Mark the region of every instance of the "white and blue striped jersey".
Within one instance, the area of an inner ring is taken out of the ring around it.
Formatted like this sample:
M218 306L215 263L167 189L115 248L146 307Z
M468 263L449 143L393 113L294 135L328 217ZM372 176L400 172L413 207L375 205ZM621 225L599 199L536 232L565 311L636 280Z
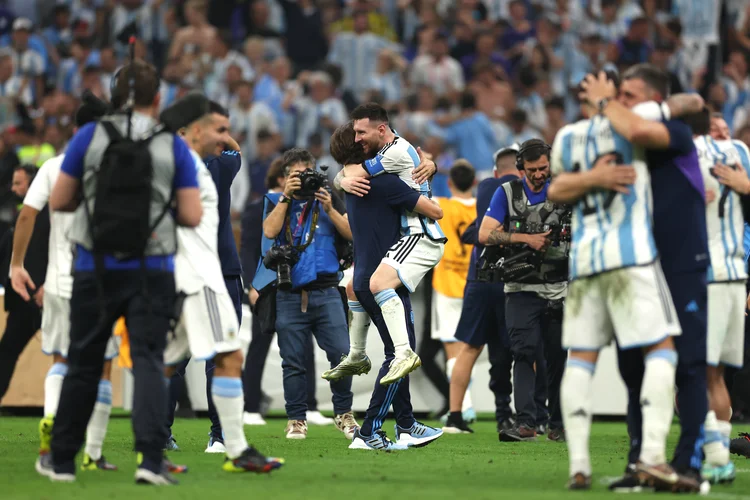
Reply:
M385 145L374 158L365 161L364 166L367 172L372 176L388 173L396 175L411 188L430 198L431 194L428 181L420 185L414 181L412 175L414 170L420 163L419 156L415 148L407 141L401 137L396 136L393 142ZM414 212L407 212L401 217L402 233L405 236L425 233L431 239L438 240L444 239L445 235L437 222Z
M572 280L626 267L650 264L657 259L658 255L653 236L651 180L643 149L633 146L614 130L606 118L597 116L589 120L583 120L565 127L557 134L551 151L551 170L554 175L564 172L585 172L592 169L598 157L610 153L617 153L622 156L622 164L631 165L636 169L636 181L628 194L600 190L590 192L574 205L572 223L572 242L569 260L570 278Z
M682 26L682 38L684 43L696 43L713 44L719 42L719 26L721 7L719 0L672 0L672 15L678 17Z
M709 136L701 136L694 138L703 178L707 190L715 192L715 199L706 205L706 219L710 259L708 282L744 281L748 277L745 264L743 243L744 235L744 219L739 195L721 184L711 173L711 169L718 163L745 169L750 174L750 152L745 144L736 140L715 141Z

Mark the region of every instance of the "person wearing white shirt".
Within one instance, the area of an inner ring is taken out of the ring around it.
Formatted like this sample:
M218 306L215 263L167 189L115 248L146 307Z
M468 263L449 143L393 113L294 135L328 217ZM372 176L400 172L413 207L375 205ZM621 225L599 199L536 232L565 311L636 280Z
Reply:
M454 95L463 90L465 85L462 68L456 60L449 56L448 39L443 35L437 34L434 39L431 47L430 54L421 55L414 61L411 76L411 85L427 85L432 87L439 97L447 94Z
M8 53L2 53L0 56L0 97L10 98L21 102L27 106L31 106L33 102L33 97L29 81L24 83L24 79L17 76L13 76L13 57Z
M298 103L297 147L307 148L309 137L314 133L318 132L322 134L324 151L328 149L331 135L336 128L346 122L348 118L346 109L341 99L335 97L333 83L329 75L323 72L316 72L309 78L310 95Z
M273 140L280 145L280 127L272 110L266 103L259 101L253 101L253 88L251 82L243 81L238 84L235 90L237 102L230 110L230 127L238 142L242 146L243 156L243 161L251 161L256 158L257 146L257 136L259 131L264 130L272 134Z
M249 81L255 79L255 72L247 58L239 52L231 49L232 45L231 35L224 32L218 32L215 37L215 41L212 47L213 53L213 72L208 76L209 80L215 80L220 84L226 81L227 70L230 65L235 65L239 67L242 73L242 79Z

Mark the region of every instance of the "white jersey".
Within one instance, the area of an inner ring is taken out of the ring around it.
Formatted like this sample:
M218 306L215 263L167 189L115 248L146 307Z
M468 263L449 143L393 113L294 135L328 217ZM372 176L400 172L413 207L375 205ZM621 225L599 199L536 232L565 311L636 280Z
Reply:
M653 205L649 170L645 161L645 154L642 148L635 147L614 130L606 118L596 116L589 120L583 120L565 127L557 134L551 151L551 170L554 175L564 172L584 172L590 170L599 156L610 153L621 154L623 164L632 165L636 171L636 180L628 195L600 190L589 193L575 204L572 221L572 242L570 256L570 279L572 280L622 268L648 264L655 261L658 256L653 236L652 209Z
M415 148L403 138L396 136L394 141L383 147L374 158L365 161L364 167L370 175L375 176L385 173L396 174L408 186L426 196L431 197L429 186L427 182L420 185L415 182L412 176L413 171L420 163L419 156ZM437 222L414 212L406 212L402 217L402 234L406 236L420 234L425 234L433 240L443 240L445 236Z
M715 199L706 205L706 219L710 259L708 278L709 282L746 281L748 276L745 267L743 241L744 219L739 195L726 187L721 185L710 171L718 163L745 169L750 174L750 152L745 144L736 140L715 141L709 136L699 136L694 139L700 163L701 171L706 189L715 193Z
M51 293L65 299L70 299L72 294L73 280L72 274L73 258L73 244L68 238L68 232L73 222L74 214L49 210L50 232L47 269L44 286L47 293ZM39 169L24 199L24 204L39 211L43 210L48 203L52 189L60 173L64 155L59 155L46 161Z
M219 222L217 189L209 172L203 161L192 149L191 153L196 163L197 177L203 214L199 225L195 228L177 227L177 239L178 245L175 261L175 282L177 290L190 295L198 292L206 286L217 292L226 293L226 286L224 281L218 254L218 228Z

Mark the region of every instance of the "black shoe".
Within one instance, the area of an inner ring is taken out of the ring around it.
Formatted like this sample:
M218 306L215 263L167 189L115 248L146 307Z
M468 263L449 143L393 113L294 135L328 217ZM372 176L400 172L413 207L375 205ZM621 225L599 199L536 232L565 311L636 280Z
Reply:
M568 486L568 490L589 490L591 487L591 476L586 476L582 473L577 473L569 479Z
M607 488L611 491L619 493L638 493L643 491L653 490L647 487L642 484L636 472L635 464L628 464L623 477L611 483Z
M135 480L136 484L163 485L174 485L179 484L177 480L173 478L167 467L162 464L158 473L155 472L147 468L142 466L138 468L135 474Z
M517 425L507 431L500 432L499 439L502 442L536 441L536 432L534 428L523 425Z
M502 432L507 431L506 432L512 429L514 424L513 423L511 419L506 419L499 422L498 422L497 426L497 430L498 434Z
M444 433L449 434L466 434L474 432L463 419L460 412L455 412L458 414L450 413L445 425L442 429Z
M226 458L222 467L224 471L231 472L245 472L268 473L283 466L285 459L277 458L270 458L263 455L253 447L248 447L240 456L234 459Z
M546 428L545 424L538 424L535 429L537 435L545 435L546 433Z
M554 429L550 428L547 437L548 441L559 442L565 442L566 440L565 433L564 429Z
M730 441L730 452L734 454L750 458L750 434L746 433L740 433L738 438L735 438Z
M258 413L259 412L263 418L266 416L270 410L273 399L265 393L262 393L260 400Z

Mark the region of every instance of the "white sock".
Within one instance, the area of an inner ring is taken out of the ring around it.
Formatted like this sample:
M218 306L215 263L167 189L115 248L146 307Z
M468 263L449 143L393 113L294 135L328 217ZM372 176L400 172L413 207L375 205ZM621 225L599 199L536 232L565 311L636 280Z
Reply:
M674 386L677 361L677 353L671 349L660 349L648 353L645 358L645 370L641 390L641 403L643 423L642 444L640 459L644 464L653 466L666 463L666 441L672 422L674 411Z
M112 383L108 380L100 380L98 389L96 402L88 424L86 436L85 452L95 461L100 459L102 454L102 447L106 434L112 407Z
M214 376L211 390L213 399L224 434L224 442L227 452L227 456L231 459L237 458L249 447L244 432L243 422L244 402L244 397L241 378Z
M365 356L366 352L366 348L367 336L371 321L369 316L361 305L359 301L348 300L348 305L352 315L349 331L350 344L349 355L354 358L361 358Z
M469 384L463 398L462 407L462 412L467 410L473 408L473 403L471 395L471 386L473 381L473 377L469 380ZM451 358L446 361L446 375L449 382L450 382L452 375L453 370L456 363L457 358ZM472 372L473 375L473 369Z
M395 354L396 358L404 357L404 353L410 349L408 334L406 324L406 318L403 304L400 298L397 294L394 289L387 289L375 294L375 298L381 309L382 315L394 346Z
M715 412L711 410L707 413L704 425L705 435L705 441L703 449L705 454L705 459L707 463L713 466L723 466L727 464L729 460L729 450L725 443Z
M46 376L44 384L44 417L55 417L59 403L63 381L68 371L68 365L64 363L54 363L50 368Z
M560 389L561 407L569 457L569 469L571 478L578 472L590 477L592 471L590 459L589 442L592 419L592 397L591 392L595 364L575 358L568 358Z

